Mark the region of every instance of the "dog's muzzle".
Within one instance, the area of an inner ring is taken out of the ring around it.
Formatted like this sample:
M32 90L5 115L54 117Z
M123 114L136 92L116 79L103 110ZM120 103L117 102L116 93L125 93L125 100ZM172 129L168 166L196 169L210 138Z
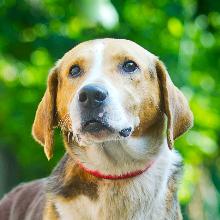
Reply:
M78 103L80 108L81 120L82 132L96 133L101 131L104 130L112 132L117 132L108 122L108 118L109 118L108 112L105 111L105 107L109 104L109 96L108 92L105 87L99 84L90 84L85 86L79 91L78 96ZM123 137L126 137L130 135L132 128L128 127L129 128L125 128L120 131L118 131L119 135Z
M105 129L111 130L111 128L108 123L106 117L106 112L104 115L104 107L108 101L108 92L104 87L104 86L97 84L91 84L84 86L79 92L78 96L78 100L80 109L82 124L82 130L85 132L89 132L91 133L98 132Z

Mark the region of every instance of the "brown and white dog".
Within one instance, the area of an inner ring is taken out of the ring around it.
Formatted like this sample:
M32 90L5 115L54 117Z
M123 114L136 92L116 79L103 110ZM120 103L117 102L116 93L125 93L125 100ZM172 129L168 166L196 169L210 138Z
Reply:
M181 157L172 149L174 140L189 129L192 125L193 115L184 96L173 84L164 65L157 57L133 42L120 39L100 39L82 43L75 47L64 55L50 72L46 92L38 107L33 127L33 136L43 147L48 160L53 156L53 130L57 125L62 129L66 153L51 175L47 178L20 185L2 199L0 203L0 220L36 220L40 219L49 220L99 220L116 220L120 219L129 220L140 220L144 219L155 220L177 220L182 219L177 196L177 187L182 168Z

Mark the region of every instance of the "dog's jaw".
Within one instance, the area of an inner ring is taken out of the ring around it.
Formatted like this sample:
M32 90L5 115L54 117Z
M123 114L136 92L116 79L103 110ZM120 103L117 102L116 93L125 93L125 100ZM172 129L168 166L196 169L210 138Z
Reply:
M156 142L152 141L152 137L129 137L121 140L108 141L100 143L96 143L92 142L85 146L79 146L75 141L75 144L71 143L66 143L68 151L74 160L84 164L85 167L90 170L96 170L105 175L121 175L126 173L135 172L138 170L144 170L148 164L155 160L160 152L164 146L159 138Z

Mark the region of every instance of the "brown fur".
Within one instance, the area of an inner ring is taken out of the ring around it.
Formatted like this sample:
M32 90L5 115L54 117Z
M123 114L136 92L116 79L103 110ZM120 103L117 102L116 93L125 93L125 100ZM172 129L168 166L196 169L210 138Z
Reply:
M156 68L160 82L163 96L163 100L165 112L168 118L167 133L167 139L169 147L172 148L174 140L182 134L186 132L192 125L193 117L192 113L189 109L189 105L188 105L187 101L183 95L173 84L168 74L164 65L160 61L156 61Z
M46 180L42 179L25 184L21 184L21 185L17 187L3 198L0 202L0 219L3 220L20 220L29 219L38 220L42 220L43 216L43 212L46 198L45 197L44 187L45 181Z
M49 199L45 205L45 207L43 213L43 220L45 219L45 220L49 219L50 220L59 220L59 216L53 203L53 201L52 203Z
M98 197L98 182L97 178L96 178L82 170L67 153L60 162L53 172L51 176L48 180L48 184L47 191L51 194L62 197L65 200L70 200L80 195L84 195L88 197L92 200L96 200Z
M57 124L55 115L56 113L56 109L55 105L56 101L57 85L58 84L57 77L57 72L56 68L55 68L51 70L51 71L48 78L47 89L42 100L39 105L37 110L35 119L33 124L32 133L35 138L40 144L44 146L44 151L48 159L52 158L53 152L53 148L52 150L53 142L53 129Z

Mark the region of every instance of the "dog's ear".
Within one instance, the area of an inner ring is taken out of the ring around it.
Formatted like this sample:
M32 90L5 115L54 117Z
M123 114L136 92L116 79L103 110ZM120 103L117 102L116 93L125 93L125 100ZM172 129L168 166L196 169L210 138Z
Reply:
M48 77L47 84L47 88L43 97L41 101L38 106L36 113L35 118L32 129L32 134L35 140L44 146L44 151L49 161L52 158L53 154L53 130L56 125L57 125L56 112L56 100L57 92L58 76L58 72L57 67L54 67L50 72Z
M188 102L180 90L175 86L171 80L167 71L164 64L161 61L157 60L156 63L156 67L157 75L159 80L161 91L161 95L163 103L163 108L166 115L168 119L167 124L167 140L169 148L172 149L174 140L189 129L193 124L193 115L188 104Z

